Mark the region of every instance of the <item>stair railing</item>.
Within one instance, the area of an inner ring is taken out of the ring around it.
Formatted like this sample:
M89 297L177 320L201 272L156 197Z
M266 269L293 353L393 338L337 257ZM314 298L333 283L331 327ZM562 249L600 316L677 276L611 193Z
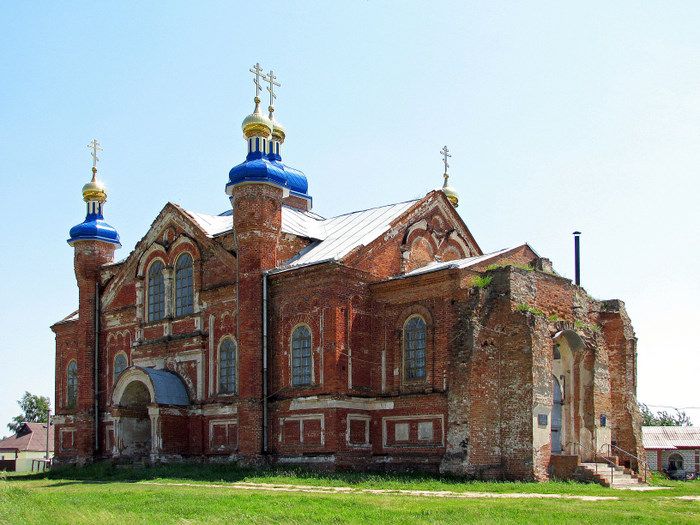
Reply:
M605 444L600 448L607 447L610 456L614 455L613 454L613 450L616 452L621 452L629 458L636 460L638 465L639 469L643 469L643 479L644 483L647 483L647 470L651 476L651 470L646 460L644 460L633 454L615 445L611 444Z
M598 451L594 448L592 449L583 445L583 444L577 441L568 442L565 446L574 445L574 452L578 446L579 453L575 452L574 453L580 456L580 450L583 449L587 451L592 453L594 463L595 473L598 474L598 458L602 459L606 463L607 463L610 469L610 484L612 487L614 480L614 475L616 464L605 456L599 456Z

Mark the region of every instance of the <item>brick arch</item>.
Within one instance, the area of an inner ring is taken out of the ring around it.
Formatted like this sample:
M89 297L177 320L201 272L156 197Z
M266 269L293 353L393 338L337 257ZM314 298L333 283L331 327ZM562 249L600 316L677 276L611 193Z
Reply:
M428 329L432 329L433 325L433 317L429 309L424 306L419 304L415 304L404 308L400 313L395 322L395 329L401 332L405 323L408 318L413 315L421 315L424 319Z
M435 260L435 251L434 246L429 237L417 236L410 245L406 262L406 271L410 271L424 266Z
M193 239L181 233L169 248L168 252L171 265L175 265L177 258L185 252L188 252L196 265L201 258L201 252L197 242Z

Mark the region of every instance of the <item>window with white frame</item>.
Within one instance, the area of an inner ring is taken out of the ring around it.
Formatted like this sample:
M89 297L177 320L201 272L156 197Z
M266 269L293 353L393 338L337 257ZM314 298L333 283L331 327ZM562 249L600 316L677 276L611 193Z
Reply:
M292 346L292 386L299 386L310 385L312 380L311 336L310 328L304 324L295 328L292 335L291 348Z
M426 374L426 324L423 318L419 316L413 316L408 319L404 327L404 348L405 378L408 380L420 380L425 378Z
M148 322L158 321L163 319L165 315L165 287L163 271L164 267L163 263L159 259L150 265L148 272L147 291L148 289Z
M193 313L193 261L189 253L184 253L177 258L175 273L175 311L176 317Z
M232 338L228 337L222 340L219 350L219 364L218 368L219 376L219 392L225 394L232 394L237 392L237 344Z

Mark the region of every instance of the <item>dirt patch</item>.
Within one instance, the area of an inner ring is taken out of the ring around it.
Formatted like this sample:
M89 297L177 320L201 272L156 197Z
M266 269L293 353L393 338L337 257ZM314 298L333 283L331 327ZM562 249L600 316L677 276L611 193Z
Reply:
M256 483L206 484L184 483L174 483L140 482L144 484L162 486L176 486L216 488L240 490L250 490L280 492L311 493L326 494L359 494L396 495L418 497L469 499L485 498L492 499L565 499L585 501L599 501L620 500L614 496L597 496L556 494L472 492L390 489L373 489L346 487L336 487L278 484Z

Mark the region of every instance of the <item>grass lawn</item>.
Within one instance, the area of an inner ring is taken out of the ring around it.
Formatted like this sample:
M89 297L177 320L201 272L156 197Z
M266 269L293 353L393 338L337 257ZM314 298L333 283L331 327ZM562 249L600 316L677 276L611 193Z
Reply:
M0 523L88 523L92 525L106 523L380 523L604 523L608 522L663 523L700 523L700 501L679 500L676 496L700 495L700 482L674 482L656 479L653 483L669 485L669 490L646 492L618 491L597 486L558 482L546 483L500 483L466 482L444 477L349 474L320 474L294 470L253 471L227 466L174 465L151 468L114 468L103 464L83 469L58 469L46 475L8 475L0 480ZM262 490L240 490L234 483L269 483L326 487L339 486L362 489L436 490L458 492L530 493L612 496L620 498L612 501L584 501L568 499L465 499L388 494L325 494L298 492L270 492Z

